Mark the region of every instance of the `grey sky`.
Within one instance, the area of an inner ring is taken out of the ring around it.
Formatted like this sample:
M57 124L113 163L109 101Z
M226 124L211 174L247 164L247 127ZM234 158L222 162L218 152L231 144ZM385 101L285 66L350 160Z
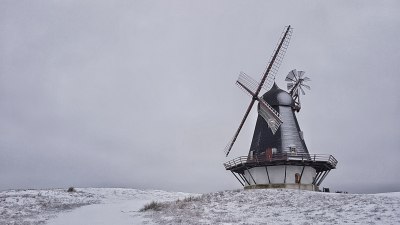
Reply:
M340 161L337 170L332 171L323 184L333 189L355 192L400 191L399 166L400 126L400 95L398 90L400 65L400 3L396 1L339 1L328 3L317 1L50 1L3 1L0 7L0 189L82 186L101 187L113 187L117 186L200 192L239 188L239 184L229 172L224 170L222 163L233 157L247 154L256 118L255 110L250 116L229 158L224 157L223 149L235 131L250 100L234 83L241 70L259 80L284 26L290 24L295 28L292 40L276 79L278 86L285 88L284 78L291 69L305 70L312 88L302 99L302 110L297 116L310 152L332 154Z

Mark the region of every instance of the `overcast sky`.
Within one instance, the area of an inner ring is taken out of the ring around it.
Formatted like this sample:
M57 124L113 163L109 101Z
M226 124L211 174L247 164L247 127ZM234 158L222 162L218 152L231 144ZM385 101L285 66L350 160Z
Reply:
M192 192L205 192L240 188L240 184L221 164L234 157L247 155L257 115L254 109L229 157L224 156L223 149L234 133L251 99L234 84L241 70L258 80L261 76L284 27L290 24L294 29L292 40L276 79L277 84L283 89L285 76L292 69L304 70L311 79L311 90L301 97L302 109L297 117L310 153L333 154L339 161L337 169L331 172L322 185L331 189L360 193L400 191L400 117L400 86L400 1L337 1L328 3L319 1L53 1L13 1L1 0L0 8L0 190L15 188L92 187L130 187Z

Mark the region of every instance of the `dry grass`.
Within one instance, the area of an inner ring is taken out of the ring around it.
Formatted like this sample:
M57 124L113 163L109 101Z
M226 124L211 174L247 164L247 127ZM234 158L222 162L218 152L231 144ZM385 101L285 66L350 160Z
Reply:
M153 201L149 203L144 205L139 211L142 212L148 211L149 210L160 211L163 206L163 204L159 202L155 201Z

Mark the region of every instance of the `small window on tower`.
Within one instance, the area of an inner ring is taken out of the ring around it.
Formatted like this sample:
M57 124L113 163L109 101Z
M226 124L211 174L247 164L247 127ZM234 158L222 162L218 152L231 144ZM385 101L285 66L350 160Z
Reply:
M295 154L296 152L296 148L293 144L293 146L289 146L290 153Z

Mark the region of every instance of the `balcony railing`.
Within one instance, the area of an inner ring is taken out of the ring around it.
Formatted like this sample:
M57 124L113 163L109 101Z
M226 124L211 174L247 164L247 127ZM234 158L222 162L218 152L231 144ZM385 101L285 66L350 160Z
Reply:
M224 162L224 167L228 170L235 167L242 165L250 164L254 166L255 165L262 165L274 162L283 161L300 161L309 163L316 162L325 162L329 164L334 168L335 168L338 162L332 155L324 154L310 154L288 153L283 153L281 154L264 155L258 156L243 156L235 158L225 163Z

